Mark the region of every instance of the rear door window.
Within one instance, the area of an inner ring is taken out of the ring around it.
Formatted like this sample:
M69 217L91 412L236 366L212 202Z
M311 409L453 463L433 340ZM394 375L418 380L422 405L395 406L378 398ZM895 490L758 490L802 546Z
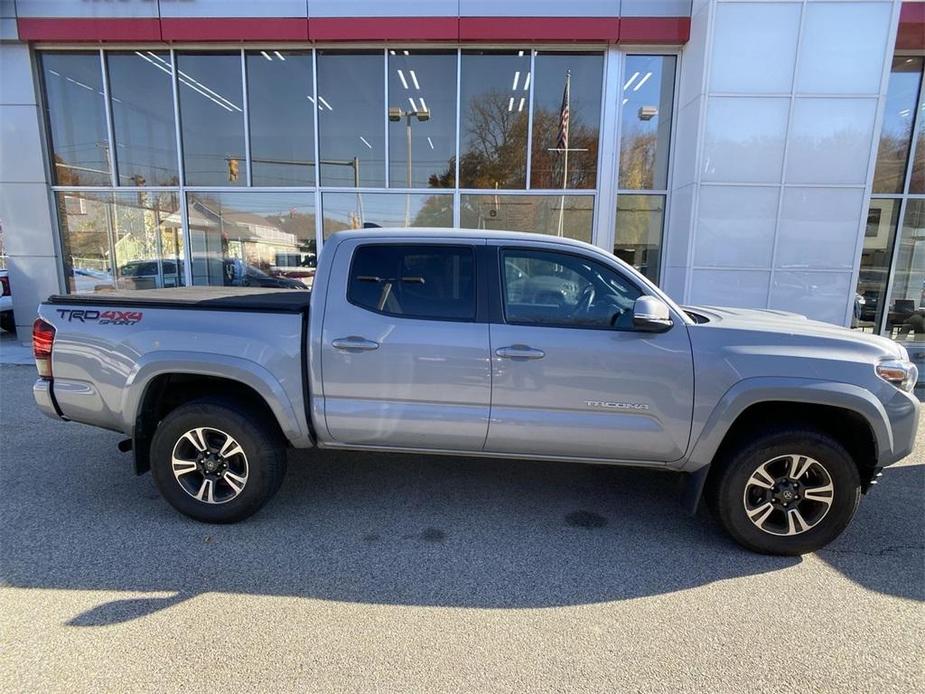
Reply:
M474 320L476 311L474 249L468 246L428 245L369 244L360 246L355 252L350 272L347 299L353 304L378 313L409 318L440 320Z

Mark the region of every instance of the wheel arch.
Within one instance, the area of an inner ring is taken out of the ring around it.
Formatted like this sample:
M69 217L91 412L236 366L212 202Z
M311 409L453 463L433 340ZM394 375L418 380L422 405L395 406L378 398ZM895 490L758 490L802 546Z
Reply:
M240 402L245 402L266 416L273 424L284 441L295 447L311 447L313 443L304 416L300 417L280 384L260 365L249 363L243 367L220 357L209 355L211 361L169 358L141 365L129 379L123 398L124 430L132 434L136 473L141 474L149 470L148 451L151 439L159 421L170 411L186 402L213 395L231 397Z
M776 425L791 423L811 426L831 436L844 445L857 465L864 491L868 488L877 471L878 461L884 453L893 450L892 434L883 405L868 391L850 384L814 381L807 379L747 379L734 385L724 396L714 410L693 447L683 470L689 473L683 497L684 505L692 512L696 512L714 460L772 422Z

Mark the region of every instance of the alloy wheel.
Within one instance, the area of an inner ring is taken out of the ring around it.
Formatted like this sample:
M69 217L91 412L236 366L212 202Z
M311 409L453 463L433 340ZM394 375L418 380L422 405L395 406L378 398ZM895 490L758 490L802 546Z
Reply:
M789 536L798 535L808 531L819 524L827 514L833 503L835 490L831 476L820 462L807 456L798 454L788 454L773 458L759 465L746 482L743 498L746 515L755 526L764 532L779 536Z
M247 458L240 444L228 433L212 427L197 427L181 435L173 447L171 465L174 476L181 488L194 499L207 504L221 504L233 500L244 490L248 477L248 465Z

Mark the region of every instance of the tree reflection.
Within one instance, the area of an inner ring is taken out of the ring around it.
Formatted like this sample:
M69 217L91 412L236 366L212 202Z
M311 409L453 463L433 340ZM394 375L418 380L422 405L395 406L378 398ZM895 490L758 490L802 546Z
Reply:
M466 136L463 153L460 159L460 178L462 186L468 188L489 188L508 189L525 187L526 161L528 126L528 115L526 111L511 108L510 96L498 90L493 90L469 99L464 119Z

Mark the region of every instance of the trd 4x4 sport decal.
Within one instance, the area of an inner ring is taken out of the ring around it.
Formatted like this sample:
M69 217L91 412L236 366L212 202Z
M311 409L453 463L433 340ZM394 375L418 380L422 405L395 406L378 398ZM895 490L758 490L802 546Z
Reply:
M97 310L75 309L57 309L60 316L70 322L74 321L87 322L96 322L101 325L133 325L141 321L144 313L140 311Z

